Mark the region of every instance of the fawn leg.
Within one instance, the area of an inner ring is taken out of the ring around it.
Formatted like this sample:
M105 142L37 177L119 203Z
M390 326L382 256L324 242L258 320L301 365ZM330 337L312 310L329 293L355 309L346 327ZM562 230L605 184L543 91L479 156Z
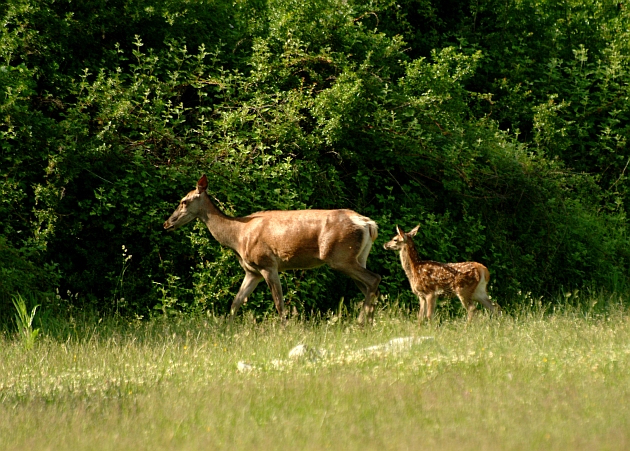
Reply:
M435 309L437 300L437 296L433 293L429 293L431 294L426 295L425 299L426 307L426 316L430 321L435 311Z

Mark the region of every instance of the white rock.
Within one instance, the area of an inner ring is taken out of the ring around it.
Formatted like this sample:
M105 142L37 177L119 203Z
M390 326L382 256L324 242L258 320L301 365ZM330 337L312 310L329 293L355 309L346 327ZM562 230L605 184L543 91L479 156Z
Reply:
M300 344L295 347L289 351L288 357L291 359L296 360L304 358L309 360L314 361L319 360L322 355L322 351L309 347L308 345Z
M237 368L239 372L251 372L254 368L252 365L242 361L239 361L237 364Z

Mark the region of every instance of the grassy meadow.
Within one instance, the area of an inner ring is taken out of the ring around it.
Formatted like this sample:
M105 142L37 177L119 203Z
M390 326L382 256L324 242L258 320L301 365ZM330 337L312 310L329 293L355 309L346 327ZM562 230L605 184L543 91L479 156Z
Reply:
M9 450L231 449L370 450L438 449L503 450L618 450L630 448L630 311L621 299L601 296L596 300L549 310L533 306L492 318L484 312L468 325L461 310L450 316L444 307L438 307L438 317L431 324L417 325L414 314L392 308L378 311L374 327L358 328L352 315L311 320L292 319L285 327L274 317L257 321L248 315L231 324L214 316L171 318L136 321L76 315L62 321L49 319L30 350L16 333L0 334L0 449ZM362 351L398 337L429 337L409 347ZM288 359L288 352L300 343L319 351L319 357Z

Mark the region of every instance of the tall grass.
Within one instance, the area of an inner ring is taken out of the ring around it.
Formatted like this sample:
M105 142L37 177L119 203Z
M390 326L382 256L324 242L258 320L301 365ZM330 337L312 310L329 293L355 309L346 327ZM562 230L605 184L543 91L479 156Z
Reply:
M23 297L19 294L13 296L12 301L16 312L15 315L15 322L18 332L18 336L26 349L30 349L32 348L39 333L39 329L33 329L32 323L33 323L37 309L40 305L35 305L30 312Z
M459 315L444 314L432 323L418 327L413 316L394 308L378 312L376 325L361 330L352 318L331 317L317 320L291 320L285 328L274 318L259 320L246 316L231 325L214 316L160 319L145 322L83 317L41 325L43 332L29 352L8 332L0 337L0 449L153 449L376 449L524 449L628 449L630 445L630 325L627 305L602 295L582 302L567 301L561 308L546 309L534 301L497 319L482 314L470 325ZM434 337L399 352L359 353L355 351L399 337ZM325 351L319 360L305 359L286 364L288 351L299 343ZM253 370L239 373L237 362L247 362Z

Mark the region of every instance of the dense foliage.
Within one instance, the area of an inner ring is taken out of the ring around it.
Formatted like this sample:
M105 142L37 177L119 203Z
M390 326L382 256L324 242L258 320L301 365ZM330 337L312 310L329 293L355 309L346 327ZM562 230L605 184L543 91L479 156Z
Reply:
M630 13L625 2L576 0L460 1L410 0L317 0L306 2L291 0L139 0L10 0L0 6L0 210L0 311L6 310L15 291L46 299L57 288L76 305L140 315L202 309L226 310L243 274L231 251L220 247L200 223L172 234L163 233L162 223L203 172L208 175L214 200L227 214L244 215L260 209L351 208L378 221L381 233L367 264L384 276L381 292L403 303L414 301L396 256L381 249L398 224L407 229L422 223L416 244L426 258L449 261L474 259L488 265L493 275L492 293L497 300L521 291L542 295L584 285L611 290L627 288L630 259L628 243L630 101ZM360 299L351 281L329 270L287 273L283 279L288 305L305 312L337 308L341 298ZM268 290L260 287L247 306L260 312L273 308Z

